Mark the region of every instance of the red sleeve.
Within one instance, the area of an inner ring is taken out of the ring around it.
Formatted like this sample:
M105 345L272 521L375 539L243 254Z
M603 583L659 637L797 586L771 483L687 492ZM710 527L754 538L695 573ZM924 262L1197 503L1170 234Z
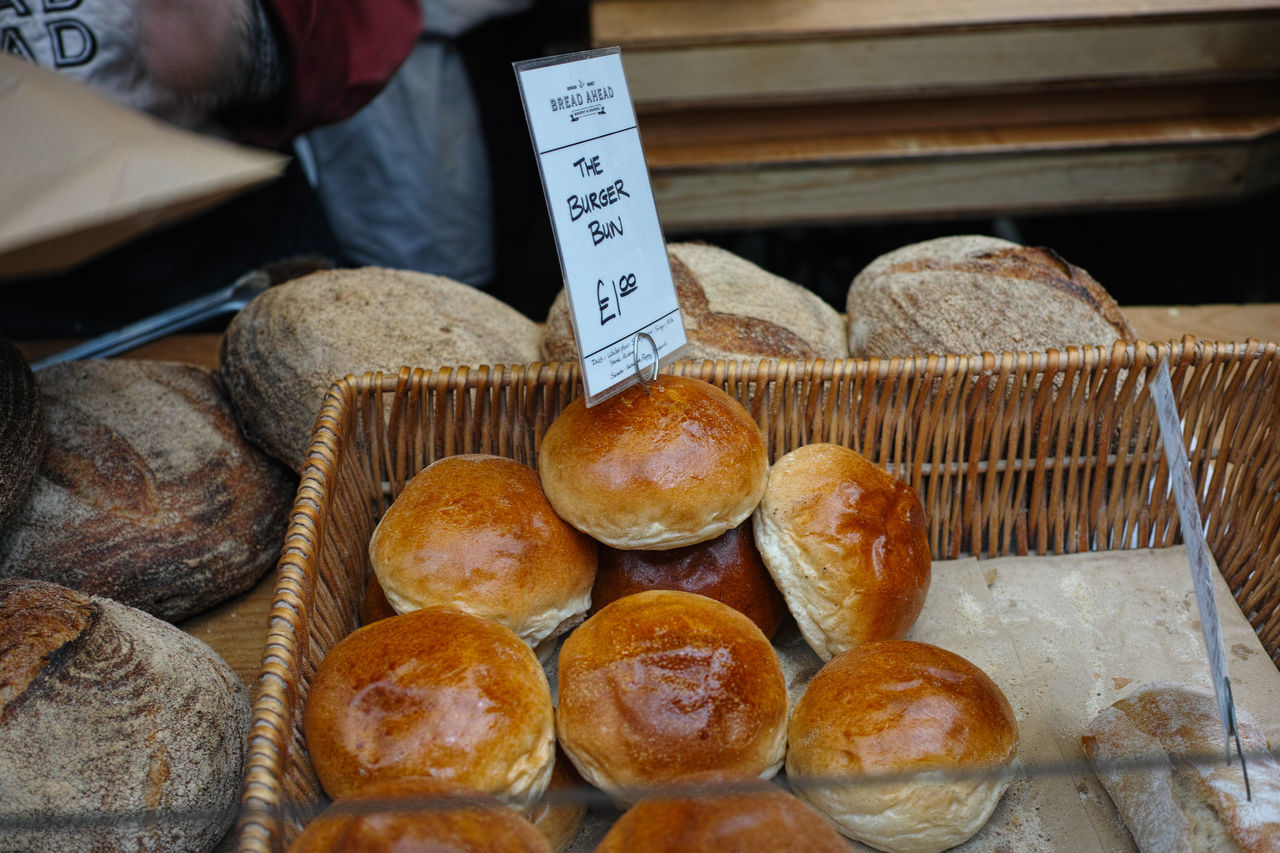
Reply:
M348 118L376 96L407 57L421 32L422 22L419 0L262 0L278 36L287 78L283 100L267 121L245 129L250 140L276 148L309 129Z

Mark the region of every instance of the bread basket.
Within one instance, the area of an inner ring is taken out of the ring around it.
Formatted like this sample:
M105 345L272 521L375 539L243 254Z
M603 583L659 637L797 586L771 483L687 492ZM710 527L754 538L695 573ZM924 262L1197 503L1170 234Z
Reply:
M1181 342L1014 354L881 360L677 363L666 370L716 383L747 406L765 433L771 459L805 442L828 441L850 446L915 487L925 507L934 559L1169 546L1181 540L1155 413L1143 387L1160 360L1167 356L1210 547L1238 605L1274 663L1280 662L1280 356L1275 343L1210 343L1187 339ZM301 713L312 674L328 649L357 626L368 570L367 542L383 511L417 471L441 456L467 452L495 453L533 464L547 425L582 388L574 365L534 364L349 376L333 384L319 414L282 553L255 699L236 849L248 853L284 850L323 798L301 738Z

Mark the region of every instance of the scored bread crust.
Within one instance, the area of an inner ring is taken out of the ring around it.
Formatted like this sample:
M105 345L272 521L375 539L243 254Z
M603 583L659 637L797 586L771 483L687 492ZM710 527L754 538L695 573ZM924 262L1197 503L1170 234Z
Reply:
M962 235L939 238L905 246L876 258L853 279L845 297L850 353L855 358L909 356L933 353L961 355L1063 349L1069 346L1110 345L1119 339L1130 343L1137 338L1112 297L1084 269L1074 266L1049 249L1024 246L997 238L978 235Z
M1238 761L1229 766L1224 761L1224 733L1213 692L1202 687L1159 680L1143 687L1099 713L1082 734L1082 746L1140 850L1197 853L1235 849L1255 853L1280 852L1280 763L1268 751L1266 735L1246 707L1235 706L1241 749L1247 754L1251 801L1246 798L1244 779Z
M981 668L953 652L927 644L902 639L865 643L832 659L811 679L792 714L788 734L787 774L799 796L828 816L843 834L882 850L898 853L935 853L961 843L983 827L1012 780L1011 765L1016 757L1019 738L1015 715L1002 691ZM927 777L869 781L866 776L939 772L960 771L951 778ZM845 778L852 784L830 783Z
M692 772L722 770L769 779L784 760L788 704L785 679L776 651L753 621L727 605L695 593L657 589L630 595L611 603L572 632L561 647L558 664L559 703L556 716L557 737L566 754L586 780L621 802L629 802L648 789Z
M718 387L697 379L663 374L644 386L635 385L589 408L580 396L570 403L547 429L538 456L538 470L544 492L556 512L573 526L606 545L620 549L666 549L706 542L741 524L752 514L764 490L768 466L767 448L760 428L741 404Z
M845 323L841 314L813 291L768 271L731 252L703 242L668 243L668 258L688 344L684 358L691 360L734 360L767 358L810 359L835 359L848 357ZM542 349L546 360L573 362L577 357L567 292L561 289L547 314Z
M770 469L766 489L752 521L758 551L778 586L807 643L824 660L868 640L903 638L923 608L931 577L931 558L923 510L913 489L849 448L829 443L816 443L797 448L778 459Z

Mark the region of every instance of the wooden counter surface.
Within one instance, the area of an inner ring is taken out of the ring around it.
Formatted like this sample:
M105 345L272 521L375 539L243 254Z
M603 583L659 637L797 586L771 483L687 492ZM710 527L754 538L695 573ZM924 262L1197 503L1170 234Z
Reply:
M1189 306L1136 306L1124 308L1124 313L1141 339L1151 341L1178 340L1188 334L1205 340L1240 341L1250 338L1280 342L1280 303L1239 305L1217 304ZM219 652L249 685L255 683L274 589L274 572L268 572L254 588L196 616L179 623L180 627L208 643ZM140 347L121 357L179 360L216 368L219 335L215 334L176 335ZM25 355L32 360L57 351L72 342L18 342Z

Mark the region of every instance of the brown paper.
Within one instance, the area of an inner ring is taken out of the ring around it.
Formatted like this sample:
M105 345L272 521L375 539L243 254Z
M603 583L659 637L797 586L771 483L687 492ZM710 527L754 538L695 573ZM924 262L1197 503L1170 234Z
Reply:
M948 648L984 669L1004 691L1017 716L1020 734L1017 776L983 830L954 850L966 853L1006 851L1134 851L1133 842L1089 765L1079 742L1083 729L1099 711L1151 681L1176 681L1211 686L1186 549L1178 547L1088 553L1050 557L1015 557L935 561L926 605L907 638ZM1273 744L1280 741L1280 675L1218 574L1217 599L1236 704L1252 711ZM795 632L776 640L793 704L821 663ZM570 850L589 851L608 828L611 816L593 812ZM854 842L851 849L871 850Z
M280 176L288 159L280 154L252 149L176 128L140 112L118 105L71 78L0 52L0 272L1 278L56 272L145 231L216 204L235 193Z

